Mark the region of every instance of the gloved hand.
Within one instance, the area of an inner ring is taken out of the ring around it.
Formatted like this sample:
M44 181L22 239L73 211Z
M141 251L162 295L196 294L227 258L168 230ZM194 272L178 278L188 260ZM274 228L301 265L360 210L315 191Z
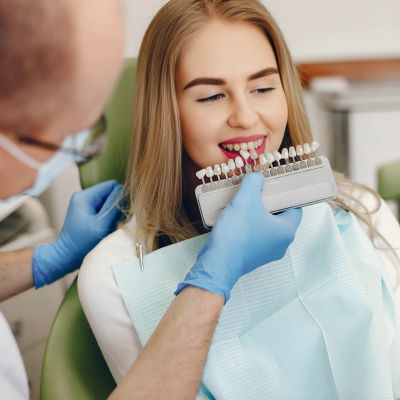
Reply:
M214 226L205 245L200 252L196 262L183 281L179 284L175 294L179 294L182 289L189 285L198 287L218 294L225 297L225 304L229 299L231 290L240 277L269 262L281 259L294 238L302 217L302 209L291 209L276 215L270 214L263 204L261 195L264 183L263 175L259 173L252 173L245 176L236 194L232 200L221 213Z
M111 180L96 185L88 189L73 194L61 232L52 244L42 244L35 247L32 263L34 284L36 288L49 284L80 267L84 257L106 236L114 230L122 217L122 213L116 205L122 186L115 181Z

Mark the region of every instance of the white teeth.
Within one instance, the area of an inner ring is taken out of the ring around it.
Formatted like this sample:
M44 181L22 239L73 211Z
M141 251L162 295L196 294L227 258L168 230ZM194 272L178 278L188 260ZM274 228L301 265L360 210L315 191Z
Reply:
M259 139L255 141L246 142L231 144L222 144L221 146L222 148L231 152L234 151L238 152L242 150L246 151L250 151L256 149L258 149L262 144L264 139L262 138Z

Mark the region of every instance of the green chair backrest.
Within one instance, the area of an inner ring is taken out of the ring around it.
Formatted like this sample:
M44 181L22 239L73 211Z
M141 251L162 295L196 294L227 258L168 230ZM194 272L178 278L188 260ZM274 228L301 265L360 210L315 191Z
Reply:
M106 147L101 155L81 166L80 171L80 176L82 187L88 187L100 182L110 179L115 179L122 183L124 182L129 152L129 141L132 133L133 117L133 94L135 86L136 66L136 59L127 59L112 97L107 107L102 120L92 129L92 138L94 139L99 130L106 129L107 137L107 142Z
M41 400L99 400L107 398L114 388L115 384L80 305L75 281L71 286L59 308L49 334L43 361L41 381ZM133 95L136 69L136 60L130 58L125 63L120 79L104 114L105 125L107 130L107 142L105 150L100 156L84 165L80 169L81 183L83 188L91 186L99 182L109 179L116 179L123 183L125 176L125 172L129 151L128 145L132 130ZM96 126L91 133L94 139L100 126Z
M110 373L80 305L75 281L66 294L53 323L47 343L43 362L40 393L40 399L45 400L97 400L106 399L115 387L115 383Z
M400 161L385 165L379 168L377 176L378 178L378 191L382 197L387 200L395 200L400 201Z

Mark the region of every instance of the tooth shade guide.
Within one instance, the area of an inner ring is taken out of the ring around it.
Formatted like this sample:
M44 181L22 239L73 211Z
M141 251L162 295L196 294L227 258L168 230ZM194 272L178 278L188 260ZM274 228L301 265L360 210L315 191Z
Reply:
M210 179L210 183L213 182L212 178L214 174L213 168L209 166L209 167L206 168L206 176Z
M309 144L307 143L306 142L303 146L304 154L306 154L308 156L310 153L311 155L311 149Z
M280 161L282 158L281 154L277 151L274 151L273 154L273 156L275 160L278 164L279 167L280 165Z
M220 181L220 177L221 173L222 173L221 168L219 164L216 164L214 167L214 175L216 175L218 180L219 181Z
M289 153L287 148L283 148L281 154L282 158L285 160L285 164L288 164L289 160L288 161L289 157Z
M202 180L204 191L207 192L237 184L241 181L245 174L255 171L263 173L264 177L272 179L288 174L302 172L313 168L317 168L324 164L320 158L310 156L312 150L310 145L304 144L299 152L307 157L300 156L300 162L297 158L296 148L290 145L289 149L283 148L281 154L278 150L271 153L258 154L255 150L249 151L245 150L241 150L239 155L234 159L230 159L225 163L213 165L201 170L196 173L197 178ZM318 142L313 143L313 149L318 148ZM206 183L203 176L209 177L210 182ZM286 163L279 163L283 158ZM218 180L212 180L215 175Z
M201 180L202 180L202 184L205 185L205 181L204 178L206 174L206 170L204 169L201 170L196 173L197 178Z

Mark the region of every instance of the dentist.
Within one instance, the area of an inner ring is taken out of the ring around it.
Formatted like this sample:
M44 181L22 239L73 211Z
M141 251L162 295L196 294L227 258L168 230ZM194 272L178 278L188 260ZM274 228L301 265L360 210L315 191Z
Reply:
M85 161L96 154L76 146L82 141L82 134L74 135L70 133L81 131L97 121L104 107L120 69L123 52L123 30L121 5L118 1L100 0L61 0L56 2L49 0L22 0L16 1L0 0L0 206L6 207L19 202L22 192L26 195L39 195L66 166L77 157ZM34 286L38 288L51 283L79 267L84 257L101 239L114 230L121 214L114 206L121 186L115 181L108 181L73 195L61 233L52 244L41 244L35 248L0 254L0 301L8 298ZM0 312L0 397L10 399L29 399L29 394L26 376L18 349L7 323Z

